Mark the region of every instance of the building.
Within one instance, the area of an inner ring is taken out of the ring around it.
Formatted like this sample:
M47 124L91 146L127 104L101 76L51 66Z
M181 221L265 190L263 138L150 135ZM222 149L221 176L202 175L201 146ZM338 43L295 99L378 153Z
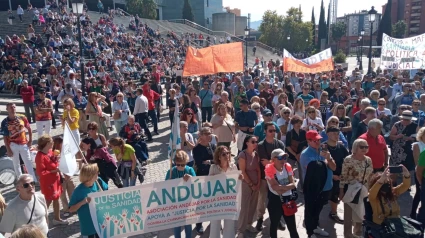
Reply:
M407 36L413 36L425 33L425 15L421 13L425 12L425 0L393 0L392 2L391 15L391 19L392 25L401 20L406 22L407 28ZM381 7L384 13L386 8L387 3Z
M222 0L188 0L191 5L194 16L194 22L200 25L208 28L212 28L212 15L215 13L219 13L223 12L223 5ZM178 19L182 19L182 13L184 2L184 0L161 0L163 5L162 8L162 19L165 20Z
M226 12L235 14L235 16L241 16L241 9L237 8L231 9L230 7L226 7L224 8Z

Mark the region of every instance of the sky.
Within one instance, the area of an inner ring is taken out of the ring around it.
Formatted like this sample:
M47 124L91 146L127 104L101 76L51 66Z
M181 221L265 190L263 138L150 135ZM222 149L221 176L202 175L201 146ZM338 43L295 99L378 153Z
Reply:
M241 9L241 15L245 16L249 13L251 13L251 21L256 21L261 20L264 12L268 10L276 10L278 14L285 15L287 10L291 7L296 7L298 8L301 3L301 7L303 14L303 21L310 21L313 6L315 10L316 24L319 19L321 0L300 0L296 1L284 0L223 0L223 7L237 8ZM354 13L355 11L359 12L361 10L370 10L373 5L378 12L378 13L382 13L382 6L387 3L387 0L357 0L353 1L345 0L338 0L338 4L337 17L344 16L344 14ZM326 15L330 0L324 0L325 10Z

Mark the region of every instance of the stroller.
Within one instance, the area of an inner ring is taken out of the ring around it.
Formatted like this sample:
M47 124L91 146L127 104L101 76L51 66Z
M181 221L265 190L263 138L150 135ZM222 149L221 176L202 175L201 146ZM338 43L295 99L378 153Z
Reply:
M365 214L365 218L362 225L363 227L363 237L368 238L419 238L423 237L424 231L422 227L422 223L408 217L404 216L397 220L400 222L393 224L384 224L384 223L380 225L373 222L373 211L368 197L364 197ZM403 229L403 224L407 225L412 229Z

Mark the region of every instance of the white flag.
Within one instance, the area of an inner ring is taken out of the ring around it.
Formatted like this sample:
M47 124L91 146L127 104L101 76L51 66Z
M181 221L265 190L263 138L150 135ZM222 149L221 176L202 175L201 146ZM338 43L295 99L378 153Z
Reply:
M59 167L60 171L65 174L69 176L73 176L78 169L77 161L76 160L75 156L79 151L79 145L76 141L71 131L67 122L65 122L63 141L60 158Z
M176 103L174 114L174 118L171 130L169 142L168 151L168 158L173 161L176 151L176 150L181 149L181 145L180 128L179 129L180 124L180 120L178 114L179 103L177 99L175 99Z

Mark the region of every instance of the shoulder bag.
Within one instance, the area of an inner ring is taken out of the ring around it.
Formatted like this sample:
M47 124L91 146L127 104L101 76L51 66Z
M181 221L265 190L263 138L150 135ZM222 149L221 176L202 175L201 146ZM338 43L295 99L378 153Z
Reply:
M29 223L33 220L32 219L35 207L36 199L36 195L32 195L34 196L34 200L32 209L30 217L27 223L27 224L31 224Z

